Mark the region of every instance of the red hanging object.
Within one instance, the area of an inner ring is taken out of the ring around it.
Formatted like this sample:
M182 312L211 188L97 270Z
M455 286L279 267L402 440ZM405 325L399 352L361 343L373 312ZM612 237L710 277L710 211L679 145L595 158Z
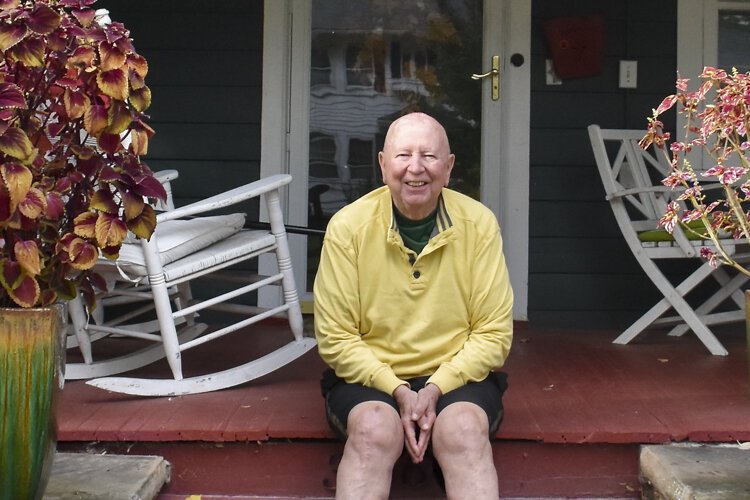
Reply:
M553 19L545 22L543 27L551 55L555 72L559 78L564 79L578 78L598 75L602 72L604 49L604 19L600 16L589 16L587 17L567 17Z

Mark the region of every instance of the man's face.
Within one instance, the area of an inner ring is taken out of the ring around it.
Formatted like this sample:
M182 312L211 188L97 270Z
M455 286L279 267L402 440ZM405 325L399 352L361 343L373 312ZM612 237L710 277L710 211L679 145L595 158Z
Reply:
M419 113L415 113L403 116L392 124L386 137L383 151L378 154L384 183L389 187L393 201L399 211L410 220L419 220L425 218L436 208L438 199L443 187L447 186L455 158L450 152L447 137L441 125L430 116Z

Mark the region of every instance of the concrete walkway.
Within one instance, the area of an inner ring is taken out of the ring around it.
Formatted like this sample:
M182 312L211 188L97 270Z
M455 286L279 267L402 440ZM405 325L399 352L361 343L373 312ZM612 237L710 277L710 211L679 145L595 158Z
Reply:
M735 500L750 499L750 450L744 449L737 445L715 445L673 444L643 446L640 455L640 465L642 484L642 498L650 499L685 500Z
M81 453L56 453L52 471L44 497L45 500L74 500L87 499L110 500L153 500L170 477L170 464L161 457L151 456L100 455Z

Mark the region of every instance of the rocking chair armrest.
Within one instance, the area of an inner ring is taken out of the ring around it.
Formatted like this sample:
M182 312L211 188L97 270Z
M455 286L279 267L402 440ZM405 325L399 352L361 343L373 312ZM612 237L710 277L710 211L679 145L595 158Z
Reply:
M277 189L290 183L292 179L291 175L285 174L276 174L244 185L194 203L172 210L158 214L157 219L157 223L175 219L184 218L193 215L215 210L236 204L249 199L257 197L263 194Z
M161 183L169 182L174 180L179 177L179 172L174 169L168 169L164 170L160 170L153 173L154 177Z

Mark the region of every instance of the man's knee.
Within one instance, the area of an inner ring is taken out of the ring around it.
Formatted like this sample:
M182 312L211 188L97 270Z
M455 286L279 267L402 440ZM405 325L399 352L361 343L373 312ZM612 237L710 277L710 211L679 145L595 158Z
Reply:
M486 413L478 406L472 403L454 403L445 408L438 416L435 423L432 438L435 455L443 453L462 453L472 450L476 451L484 445L489 442L489 425Z
M380 452L388 452L399 455L403 446L403 430L398 413L389 405L381 402L365 402L354 407L349 414L347 422L347 440L352 442L358 447Z

